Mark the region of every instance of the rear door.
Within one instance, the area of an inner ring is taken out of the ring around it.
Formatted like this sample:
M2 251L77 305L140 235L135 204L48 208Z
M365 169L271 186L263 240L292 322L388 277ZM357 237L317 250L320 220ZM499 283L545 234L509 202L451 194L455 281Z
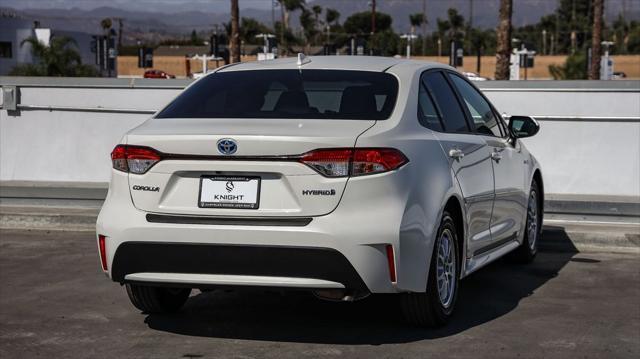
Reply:
M514 146L506 132L499 117L494 110L487 99L474 86L457 74L449 73L451 79L465 103L469 114L473 121L474 130L478 136L484 138L491 151L491 157L495 180L495 198L491 221L492 249L516 238L523 226L526 212L527 198L525 191L525 175L524 159L519 142Z
M494 193L493 172L490 156L490 150L486 143L481 137L474 135L467 121L463 108L444 73L440 71L429 71L422 75L421 105L427 100L433 103L434 109L440 121L430 120L429 127L435 130L434 134L439 139L445 153L449 155L450 164L463 194L468 226L468 241L467 250L470 255L491 243L490 224ZM422 111L428 111L427 106L422 106ZM434 119L436 115L426 117Z

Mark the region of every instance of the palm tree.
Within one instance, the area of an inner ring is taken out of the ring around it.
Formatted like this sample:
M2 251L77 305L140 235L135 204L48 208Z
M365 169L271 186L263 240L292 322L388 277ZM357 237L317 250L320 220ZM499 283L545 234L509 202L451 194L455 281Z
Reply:
M92 66L82 64L81 57L76 49L76 43L72 38L64 36L53 36L48 47L35 37L29 37L21 42L21 46L27 44L31 45L31 53L38 63L34 64L24 64L14 67L11 71L10 75L35 76L79 76L94 77L98 75L97 70Z
M325 12L325 20L326 24L331 25L336 25L339 19L340 15L340 13L336 10L331 8L327 8Z
M601 47L602 36L603 18L603 0L593 0L593 24L592 47L592 53L590 71L588 75L590 80L596 80L600 78Z
M312 11L314 15L314 28L316 29L316 33L315 38L314 40L317 45L318 43L318 37L321 33L322 30L321 25L321 21L319 17L322 13L323 10L321 6L317 5L312 6Z
M416 14L411 14L409 15L411 27L411 32L410 30L411 35L414 35L415 33L416 28L420 27L424 21L424 14L422 13L414 13ZM408 39L408 40L412 45L413 41L412 39Z
M303 9L300 18L300 22L303 28L303 30L306 40L305 46L307 55L308 54L312 39L316 37L318 32L315 26L315 23L313 19L313 14L309 11L307 9Z
M497 30L496 66L495 77L496 80L509 80L509 71L511 48L511 39L512 25L511 21L513 8L512 0L501 0L499 14L499 24Z
M106 18L100 21L102 22L100 23L104 33L106 34L108 31L112 26L112 21L110 18Z
M290 21L290 13L294 11L303 9L305 4L305 0L278 0L280 4L282 9L283 19L282 18L284 29L289 29Z
M282 20L280 29L281 45L282 50L281 51L282 54L286 54L288 52L287 47L285 43L286 35L285 33L289 30L290 16L291 12L299 9L303 9L305 4L305 0L278 0L282 11Z
M231 28L230 49L230 62L232 63L241 62L240 53L240 44L239 21L239 9L238 0L231 0Z
M408 17L410 18L411 30L411 34L415 33L415 29L421 26L424 21L424 14L422 13L414 13L416 14L412 14Z

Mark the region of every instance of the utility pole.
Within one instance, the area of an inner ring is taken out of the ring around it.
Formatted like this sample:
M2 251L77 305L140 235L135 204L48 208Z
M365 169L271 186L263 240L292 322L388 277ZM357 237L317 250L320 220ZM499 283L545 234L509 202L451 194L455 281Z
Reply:
M118 51L121 49L122 45L122 41L123 29L124 25L123 22L123 18L115 18L113 19L118 21L118 43L117 48L118 46Z
M371 32L369 42L369 52L372 57L374 55L373 44L373 35L375 34L376 28L376 0L371 0L371 5L372 9L371 14Z
M275 4L276 0L271 0L271 21L273 30L275 33Z
M426 29L427 23L426 4L426 0L423 0L422 14L423 16L422 29L422 55L426 57L427 37L427 33Z
M371 35L375 34L376 30L376 0L371 0L372 11L371 14Z
M473 0L469 0L469 28L473 28Z

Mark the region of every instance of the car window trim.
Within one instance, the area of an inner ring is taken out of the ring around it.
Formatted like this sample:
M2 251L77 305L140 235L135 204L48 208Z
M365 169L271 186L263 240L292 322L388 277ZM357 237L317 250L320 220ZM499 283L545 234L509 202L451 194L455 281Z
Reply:
M457 76L470 85L479 92L481 97L489 104L489 108L493 110L491 104L473 84L467 79L462 75L455 71L452 71L448 69L445 69L447 81L449 81L449 85L454 88L455 93L458 97L458 101L464 104L464 112L467 119L467 125L473 129L471 131L474 135L491 137L496 138L500 138L500 137L493 135L490 136L484 133L479 133L476 124L473 120L473 116L460 91L450 76Z
M486 134L478 132L474 122L471 114L468 108L465 103L465 112L468 116L468 120L473 126L473 133L477 135L489 137L494 138L501 138L505 139L511 136L505 134L501 125L500 124L502 117L497 111L491 102L482 92L478 87L469 80L462 75L456 72L451 70L445 69L447 73L447 78L455 88L455 83L453 85L453 80L449 78L449 75L457 76L470 85L474 88L487 103L492 111L493 115L496 117L497 123L501 136L496 136L494 135L490 136ZM464 102L464 99L456 86L455 90L458 95Z
M438 130L431 128L423 123L423 118L426 117L423 112L420 104L420 100L419 96L420 88L424 89L427 96L431 102L435 110L438 117L438 120L442 129L445 130L446 128L444 125L442 113L438 104L434 100L431 92L423 82L422 79L422 74L419 80L418 102L417 104L418 112L418 121L420 125L424 127L434 131L439 132Z
M437 101L433 101L439 114L441 122L444 132L440 133L470 134L475 134L475 132L471 130L471 126L469 124L468 115L466 111L466 105L464 106L461 105L460 98L455 88L453 88L449 78L444 72L450 70L439 68L434 68L425 70L421 74L420 79L421 85L423 82L423 77L431 73L440 73L444 78L447 83L453 92L459 107L460 107L465 115L465 120L467 131L450 131L448 130L442 115L442 112ZM431 95L431 90L425 83L425 88L427 89L429 94ZM433 130L439 132L439 131Z

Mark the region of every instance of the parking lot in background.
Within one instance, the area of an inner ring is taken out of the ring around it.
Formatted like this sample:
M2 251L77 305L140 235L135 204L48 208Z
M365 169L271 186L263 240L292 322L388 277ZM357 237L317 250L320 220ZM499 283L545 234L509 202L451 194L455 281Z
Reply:
M321 302L305 292L219 291L204 293L195 290L182 311L172 315L148 315L141 313L130 304L123 287L105 279L99 268L93 232L0 231L0 358L78 358L82 357L199 358L290 358L323 357L375 358L394 357L412 358L441 357L567 358L631 358L640 356L640 264L638 251L614 253L600 250L579 252L568 239L556 233L543 240L541 251L532 265L524 266L499 261L463 280L457 312L451 324L444 329L430 330L409 327L402 319L395 298L382 295L373 296L356 303Z

